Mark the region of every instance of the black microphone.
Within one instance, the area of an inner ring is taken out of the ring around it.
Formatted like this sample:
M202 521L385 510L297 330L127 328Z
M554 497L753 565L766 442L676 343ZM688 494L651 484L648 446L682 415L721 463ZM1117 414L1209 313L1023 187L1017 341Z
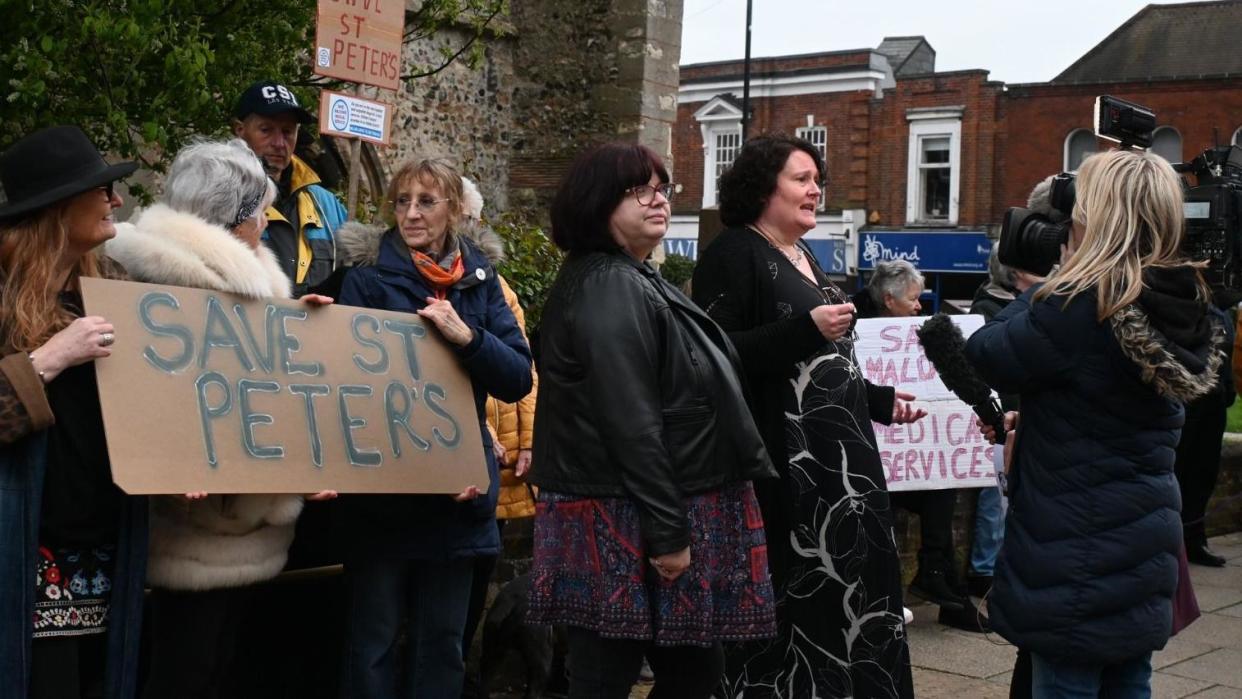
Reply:
M994 427L998 446L1005 444L1004 414L998 401L992 396L990 387L983 381L965 356L965 340L960 329L947 314L937 313L928 319L916 332L925 354L937 371L941 380L952 393L971 407L984 423Z

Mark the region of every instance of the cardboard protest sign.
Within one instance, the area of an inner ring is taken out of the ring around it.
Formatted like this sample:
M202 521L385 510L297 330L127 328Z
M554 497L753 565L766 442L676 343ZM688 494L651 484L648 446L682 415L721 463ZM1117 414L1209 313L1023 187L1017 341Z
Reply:
M316 74L393 90L399 87L405 14L405 2L396 0L319 0L313 70Z
M488 476L470 380L434 328L427 328L417 316L343 306L313 307L289 300L254 300L204 290L83 278L83 294L87 313L102 316L116 327L112 356L95 361L113 480L128 493L308 493L326 489L357 493L459 493L468 485L488 486Z
M993 459L994 446L987 443L977 428L973 410L950 393L923 352L915 333L927 317L863 319L857 323L858 338L855 346L858 362L868 380L877 385L892 386L915 395L919 406L927 409L929 415L909 425L874 425L881 458L890 491L901 491L993 486L997 483ZM967 338L983 325L981 315L951 316Z

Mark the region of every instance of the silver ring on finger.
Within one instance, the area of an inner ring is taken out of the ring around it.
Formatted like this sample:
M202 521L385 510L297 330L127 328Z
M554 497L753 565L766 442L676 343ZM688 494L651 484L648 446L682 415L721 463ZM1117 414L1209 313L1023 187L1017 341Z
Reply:
M115 335L110 332L106 332L101 334L100 339L100 346L107 347L113 344L115 340Z

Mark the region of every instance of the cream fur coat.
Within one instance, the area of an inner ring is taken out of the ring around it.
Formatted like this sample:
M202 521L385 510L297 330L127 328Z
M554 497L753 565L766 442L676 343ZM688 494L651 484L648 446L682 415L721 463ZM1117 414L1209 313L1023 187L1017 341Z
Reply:
M177 496L160 496L151 498L151 533L147 581L153 586L179 590L203 590L246 585L274 577L283 568L303 501L299 495L213 495L194 503ZM105 253L123 265L134 281L217 290L254 298L291 297L291 285L272 253L264 245L253 251L224 228L158 204L140 213L133 222L117 225L117 236L106 244Z

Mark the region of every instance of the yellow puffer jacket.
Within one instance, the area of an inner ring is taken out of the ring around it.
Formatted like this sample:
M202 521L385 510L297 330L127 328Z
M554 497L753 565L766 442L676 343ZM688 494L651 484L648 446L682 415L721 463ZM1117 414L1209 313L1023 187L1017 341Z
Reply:
M516 476L516 465L520 450L532 449L536 398L538 390L538 378L532 369L533 384L530 393L517 403L505 403L489 397L486 404L488 425L505 451L503 458L499 460L500 474L500 488L496 515L499 520L534 516L535 504L530 488ZM519 326L525 334L524 313L515 294L504 279L498 276L506 301L513 312Z
M1232 358L1232 369L1235 389L1242 394L1242 308L1237 309L1237 317L1235 325L1235 333Z

